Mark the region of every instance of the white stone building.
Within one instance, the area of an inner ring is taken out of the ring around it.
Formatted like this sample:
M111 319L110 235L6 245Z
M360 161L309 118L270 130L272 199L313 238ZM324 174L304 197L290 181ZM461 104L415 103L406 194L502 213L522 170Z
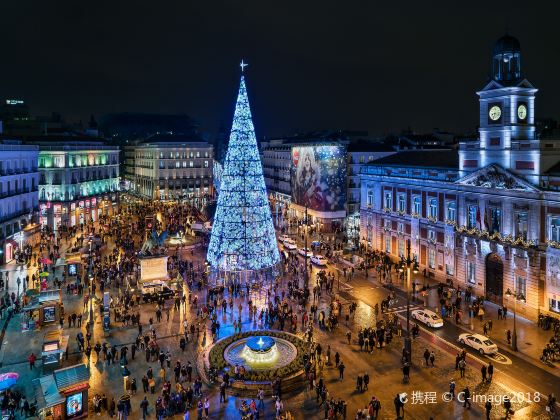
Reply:
M535 95L537 91L522 74L519 41L507 35L497 42L493 52L492 80L478 93L480 100L479 138L460 143L459 150L421 151L408 151L380 159L364 166L361 177L362 192L360 224L360 239L365 246L383 250L396 260L405 252L405 243L410 238L413 252L427 276L444 282L450 280L463 287L471 287L477 295L483 295L489 300L513 308L516 302L518 313L530 319L536 319L539 313L560 313L560 156L560 140L537 138L535 127ZM525 300L513 301L515 294Z
M13 260L17 249L21 249L37 231L36 217L38 208L38 196L39 174L37 166L37 160L39 151L37 146L23 145L17 141L4 140L0 145L0 240L1 262L5 263Z

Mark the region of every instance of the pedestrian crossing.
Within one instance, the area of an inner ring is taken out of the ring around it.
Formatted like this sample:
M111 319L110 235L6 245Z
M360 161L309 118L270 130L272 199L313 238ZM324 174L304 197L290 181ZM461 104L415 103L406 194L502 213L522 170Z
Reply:
M402 306L393 306L388 309L385 313L395 313L406 312L407 308L406 304ZM410 305L410 311L417 310L415 309L420 309L420 307L416 305Z

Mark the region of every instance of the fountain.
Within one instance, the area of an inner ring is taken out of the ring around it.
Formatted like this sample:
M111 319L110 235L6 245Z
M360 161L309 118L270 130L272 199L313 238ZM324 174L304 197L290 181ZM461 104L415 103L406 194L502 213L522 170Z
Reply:
M261 365L269 366L273 364L278 360L279 354L278 348L274 339L268 336L256 336L248 339L245 343L245 345L240 355L246 362L248 364L253 367Z
M297 356L297 348L287 340L279 337L273 337L269 335L255 335L236 340L225 348L223 355L225 359L231 366L242 365L248 370L260 371L264 370L281 368L292 362Z

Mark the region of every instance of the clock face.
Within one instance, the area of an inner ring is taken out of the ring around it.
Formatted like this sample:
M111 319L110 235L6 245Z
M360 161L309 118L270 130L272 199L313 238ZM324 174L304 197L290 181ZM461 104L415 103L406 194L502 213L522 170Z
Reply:
M518 118L521 120L525 120L527 116L527 108L524 104L520 104L522 105L519 105L517 110Z
M499 106L495 105L491 107L489 111L489 116L492 121L497 121L501 116L501 109Z

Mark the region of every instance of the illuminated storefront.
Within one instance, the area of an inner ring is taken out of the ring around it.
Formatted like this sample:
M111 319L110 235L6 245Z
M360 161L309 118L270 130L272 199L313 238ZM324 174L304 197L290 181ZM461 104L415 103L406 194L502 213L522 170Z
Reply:
M97 221L103 215L110 215L114 213L118 205L119 177L119 149L115 146L106 146L102 141L79 141L56 144L50 142L44 145L40 143L39 165L40 177L39 194L40 210L39 221L42 226L46 225L57 230L63 226L70 227Z

